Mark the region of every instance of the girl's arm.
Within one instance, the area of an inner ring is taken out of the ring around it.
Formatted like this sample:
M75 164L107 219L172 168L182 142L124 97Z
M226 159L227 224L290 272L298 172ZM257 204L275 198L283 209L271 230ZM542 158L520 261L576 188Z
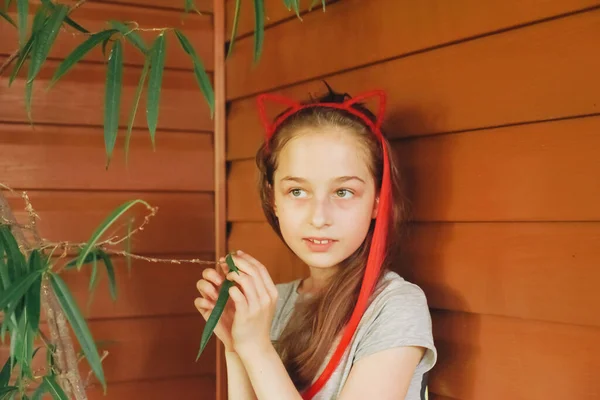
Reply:
M226 351L225 353L227 370L228 394L228 398L234 400L255 400L257 399L245 368L238 354L232 351Z

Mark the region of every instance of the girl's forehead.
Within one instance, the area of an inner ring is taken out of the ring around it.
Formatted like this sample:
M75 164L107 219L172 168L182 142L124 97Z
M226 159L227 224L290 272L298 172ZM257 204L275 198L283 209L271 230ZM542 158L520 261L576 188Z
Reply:
M296 135L285 145L279 154L276 175L297 176L307 178L324 178L342 176L357 175L369 179L369 170L367 153L357 136L340 129L328 128L307 130Z

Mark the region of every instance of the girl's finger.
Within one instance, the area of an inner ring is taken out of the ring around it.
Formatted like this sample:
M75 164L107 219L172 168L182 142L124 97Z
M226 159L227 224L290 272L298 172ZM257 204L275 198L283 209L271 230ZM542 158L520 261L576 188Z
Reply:
M253 278L245 273L239 274L234 272L230 272L226 278L238 284L241 288L247 302L249 308L258 308L259 303L259 299L257 289Z
M276 298L277 290L265 266L256 259L240 250L236 253L249 264L253 266L249 274L256 280L256 286L260 296L265 300L271 300Z
M205 280L209 281L218 286L222 284L224 279L222 275L214 269L212 268L207 268L203 270L202 275Z
M248 310L248 303L245 297L237 286L232 286L229 290L229 294L235 305L236 311L245 312L249 311Z
M203 297L215 300L218 298L218 293L214 285L206 280L202 279L197 282L197 290L201 293Z
M199 311L203 312L207 311L211 311L214 307L215 303L205 298L197 298L194 300L194 304Z

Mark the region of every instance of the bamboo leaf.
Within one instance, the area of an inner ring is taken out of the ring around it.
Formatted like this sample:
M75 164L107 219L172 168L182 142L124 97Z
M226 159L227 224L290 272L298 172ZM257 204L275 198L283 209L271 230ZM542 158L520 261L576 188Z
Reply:
M32 72L30 77L28 77L28 82L30 82L37 76L51 49L62 24L63 23L68 11L68 7L63 5L56 5L48 20L40 31L36 40L39 41L39 46L36 46L31 58Z
M201 14L199 10L196 7L194 3L194 0L185 0L184 7L185 13L190 13L188 12L193 11L199 14Z
M102 49L103 59L106 60L106 48L109 42L109 39L105 39L102 44Z
M109 281L109 290L112 298L115 302L117 298L117 291L116 280L115 276L114 267L111 260L109 256L106 252L100 250L99 253L100 258L102 259L105 265Z
M22 277L19 277L8 289L0 294L0 310L6 308L9 304L13 305L20 301L28 290L38 277L42 274L43 270L36 270ZM4 317L10 317L10 314L6 313Z
M44 376L43 382L47 391L52 395L53 399L64 400L69 400L69 399L63 390L56 381L54 376Z
M262 53L264 38L264 0L254 0L255 25L254 38L254 63L256 64L260 58Z
M86 34L90 33L89 31L78 24L69 17L67 15L65 18L65 22L72 27L81 32ZM48 0L41 0L42 4L46 6L49 10L54 10L56 6L52 1Z
M150 209L150 205L146 202L142 200L136 199L124 203L114 210L98 227L94 232L79 256L77 264L79 270L81 266L86 258L100 238L116 220L136 204L143 204Z
M121 22L113 20L110 21L112 27L120 32L123 36L123 37L137 48L145 55L148 51L147 47L143 39L137 32Z
M222 285L215 305L205 325L202 335L200 348L196 360L197 361L207 344L223 312L227 302L229 299L229 289L235 284L231 281L225 280ZM230 253L226 257L226 262L230 270L239 274L239 270L235 264Z
M301 19L300 14L299 0L292 0L292 5L297 17Z
M5 11L1 10L0 11L0 16L16 28L17 28L17 26L15 22Z
M31 368L33 355L33 346L34 334L31 328L28 318L28 313L23 313L19 325L18 331L20 338L17 344L17 362L21 364L21 370L22 374L32 378L32 372Z
M89 291L89 296L87 304L88 312L93 300L94 296L97 285L99 281L99 278L97 264L97 252L94 252L93 255L94 259L92 265L92 272L88 289Z
M323 12L327 11L326 10L326 0L313 0L310 5L309 8L309 12L319 3L323 4L322 5Z
M292 1L294 0L283 0L284 6L288 9L286 10L291 11Z
M42 400L42 395L47 392L47 387L45 383L43 381L38 387L34 393L32 397L32 400Z
M19 52L19 56L9 79L9 88L12 84L12 83L20 71L26 59L29 55L33 46L36 34L32 33L31 37L28 40L24 48Z
M92 35L85 41L76 48L67 57L58 67L47 89L49 89L64 75L91 50L105 40L108 40L113 34L119 32L115 29L112 29L99 32Z
M236 0L234 15L233 24L231 35L227 56L228 59L232 53L237 33L241 8L241 0Z
M0 390L0 400L7 400L12 396L18 391L18 387L14 386L7 386L5 387L1 387Z
M67 286L61 277L51 272L49 275L52 286L63 309L68 320L72 327L74 333L78 340L92 370L104 388L104 393L106 393L106 384L102 364L95 344L90 331L80 311ZM45 383L50 381L45 378Z
M125 141L125 150L126 164L128 164L129 149L131 137L133 126L139 105L140 100L142 92L146 79L150 65L150 58L148 55L145 60L134 98L134 103L130 114L126 136Z
M123 68L122 44L118 39L113 46L109 58L107 70L105 98L104 129L104 135L107 158L106 169L108 169L116 141L118 132L122 86Z
M214 110L215 104L214 93L208 76L198 56L193 47L185 35L179 30L175 29L175 33L178 39L180 44L184 50L192 59L194 71L196 79L205 98L209 105L212 118L214 115Z
M93 252L88 253L84 260L83 260L81 265L87 264L91 263L95 261L97 256L95 251L91 251ZM68 263L65 265L65 269L71 269L75 267L77 267L78 259L79 261L79 255L78 257L72 260Z
M1 371L0 372L0 388L7 387L10 380L11 374L12 369L10 361L10 357L9 359L7 359Z
M166 48L166 44L164 32L161 32L155 40L151 50L151 68L149 74L149 78L146 110L148 127L150 131L151 140L153 148L155 148L155 136L158 120L158 111L159 107L162 81Z
M42 275L40 274L33 283L29 289L27 295L26 309L28 314L29 323L33 332L38 332L41 308L41 291ZM39 250L35 249L31 253L29 261L29 271L43 270L43 264Z
M13 277L17 277L25 273L27 269L25 257L19 249L18 244L11 231L9 226L3 224L0 228L0 239L2 242L7 255L7 260L9 272L9 277L12 272ZM1 310L4 307L0 307Z
M19 43L19 48L22 50L25 44L25 40L27 33L27 29L29 6L29 0L16 0L17 8L18 29Z

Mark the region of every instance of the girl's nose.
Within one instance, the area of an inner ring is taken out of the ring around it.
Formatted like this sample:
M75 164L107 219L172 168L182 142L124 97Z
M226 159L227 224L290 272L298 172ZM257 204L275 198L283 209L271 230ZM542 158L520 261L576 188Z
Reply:
M310 217L310 221L311 225L318 229L331 225L331 204L328 198L321 199L315 198L311 208L312 208Z

